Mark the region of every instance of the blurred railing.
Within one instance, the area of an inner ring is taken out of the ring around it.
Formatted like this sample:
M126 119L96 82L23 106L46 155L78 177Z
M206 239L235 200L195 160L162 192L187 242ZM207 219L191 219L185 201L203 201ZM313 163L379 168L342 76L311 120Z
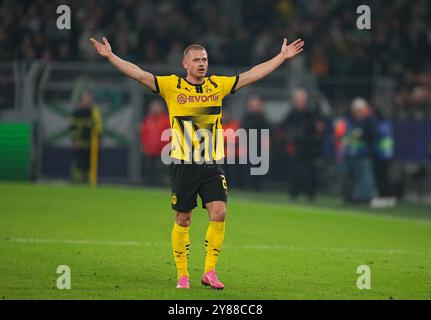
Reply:
M15 62L13 63L0 63L0 113L4 112L8 110L16 110L20 102L20 97L19 93L21 85L19 71L19 63Z

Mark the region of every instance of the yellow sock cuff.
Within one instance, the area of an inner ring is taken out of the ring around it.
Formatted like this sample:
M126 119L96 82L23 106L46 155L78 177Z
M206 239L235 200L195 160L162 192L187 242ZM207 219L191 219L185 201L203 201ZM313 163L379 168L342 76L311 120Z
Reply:
M209 227L210 227L217 230L224 230L225 228L225 221L221 222L216 222L210 221L209 223Z
M183 233L189 232L190 228L190 226L185 227L180 225L176 223L174 223L174 231L178 232Z

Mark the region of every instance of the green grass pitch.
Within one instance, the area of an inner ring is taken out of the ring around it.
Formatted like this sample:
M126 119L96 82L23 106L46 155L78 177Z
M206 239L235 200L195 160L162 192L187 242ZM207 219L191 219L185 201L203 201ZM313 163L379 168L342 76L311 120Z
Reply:
M195 209L192 221L189 268L191 275L191 290L176 290L176 273L170 247L170 235L173 221L169 191L107 186L96 188L56 184L1 183L0 188L0 299L331 299L431 299L431 213L425 209L402 204L398 208L378 211L369 209L337 206L328 200L322 200L313 207L302 203L290 204L284 196L260 195L234 192L230 194L225 242L218 264L219 277L226 285L225 291L216 291L200 285L204 259L204 237L208 220L206 212L200 208ZM368 265L371 269L371 290L359 290L356 286L358 265ZM56 289L58 265L68 265L71 270L71 290Z

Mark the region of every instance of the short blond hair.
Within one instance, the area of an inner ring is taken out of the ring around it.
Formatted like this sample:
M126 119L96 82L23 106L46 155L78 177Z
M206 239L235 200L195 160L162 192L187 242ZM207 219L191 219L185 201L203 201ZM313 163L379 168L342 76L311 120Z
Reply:
M184 57L186 56L189 51L194 50L199 50L206 51L206 49L202 46L198 44L192 44L188 46L187 46L184 51L183 56Z

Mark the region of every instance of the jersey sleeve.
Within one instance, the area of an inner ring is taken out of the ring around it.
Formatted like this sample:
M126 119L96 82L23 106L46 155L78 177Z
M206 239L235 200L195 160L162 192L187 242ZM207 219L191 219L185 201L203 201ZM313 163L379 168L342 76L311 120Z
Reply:
M221 85L222 89L223 98L228 95L230 94L234 94L235 92L235 88L238 82L239 78L239 76L213 76L210 78L214 79L214 82L220 85Z
M165 100L169 98L169 96L176 84L176 82L177 76L173 75L165 76L156 76L158 75L154 76L155 80L155 85L156 89L155 93L156 93L163 97Z

